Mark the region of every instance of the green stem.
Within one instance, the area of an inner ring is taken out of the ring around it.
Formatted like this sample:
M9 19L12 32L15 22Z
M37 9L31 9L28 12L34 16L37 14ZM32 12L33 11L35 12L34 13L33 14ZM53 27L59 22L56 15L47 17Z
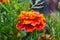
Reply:
M36 32L36 37L38 33L37 34L37 29Z
M53 34L54 40L55 40L55 31L53 27L52 28Z
M30 40L34 40L32 38L32 33L30 33Z

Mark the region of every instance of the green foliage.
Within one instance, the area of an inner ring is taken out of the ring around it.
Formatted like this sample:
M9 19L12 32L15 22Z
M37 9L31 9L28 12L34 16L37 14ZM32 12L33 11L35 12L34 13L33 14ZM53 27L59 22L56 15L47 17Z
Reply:
M11 0L11 3L9 4L8 3L0 3L0 40L19 40L20 39L20 37L24 36L24 34L18 31L15 26L16 26L16 22L17 22L17 15L18 15L18 13L20 13L20 11L27 10L25 9L27 7L25 6L27 4L27 2L26 3L22 1L22 2L18 2L18 0ZM19 34L22 34L21 36L18 37ZM18 34L18 32L20 33ZM26 34L25 34L26 35Z
M56 40L60 40L60 13L59 12L55 12L54 15L54 17L53 20L50 16L46 17L47 21L47 28L48 28L51 35L52 37L53 35L53 39Z

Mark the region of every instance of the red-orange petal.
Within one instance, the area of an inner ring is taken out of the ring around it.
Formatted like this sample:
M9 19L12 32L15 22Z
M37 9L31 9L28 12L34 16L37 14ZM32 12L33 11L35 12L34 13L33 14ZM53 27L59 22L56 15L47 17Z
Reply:
M34 30L34 26L33 26L29 24L30 25L26 25L25 28L26 32L32 32Z
M36 25L35 27L37 30L41 30L42 27L40 25Z
M24 26L20 21L16 26L16 27L18 30L22 30L24 27Z
M3 1L1 0L0 0L1 3Z
M38 30L42 30L40 29L44 28L44 24L40 23L40 24L35 26L35 28Z
M31 23L32 26L37 26L35 25L40 24L40 21L37 19L33 19Z

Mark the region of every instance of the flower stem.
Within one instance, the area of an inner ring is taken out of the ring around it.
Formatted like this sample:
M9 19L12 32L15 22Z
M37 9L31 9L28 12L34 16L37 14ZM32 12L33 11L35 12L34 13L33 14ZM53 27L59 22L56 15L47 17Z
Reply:
M55 40L55 31L53 27L52 28L54 39Z
M36 37L38 33L37 34L37 29L36 32Z
M30 33L30 40L32 40L32 33Z

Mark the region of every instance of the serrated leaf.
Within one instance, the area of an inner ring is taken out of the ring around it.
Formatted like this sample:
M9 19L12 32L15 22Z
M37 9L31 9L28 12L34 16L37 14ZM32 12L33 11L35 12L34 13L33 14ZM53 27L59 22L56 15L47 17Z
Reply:
M42 0L36 0L35 3L36 4L40 1Z
M40 3L36 5L39 5L45 3L43 2Z
M43 8L45 6L40 6L38 7L32 7L35 8Z
M29 0L30 4L33 5L32 0Z

